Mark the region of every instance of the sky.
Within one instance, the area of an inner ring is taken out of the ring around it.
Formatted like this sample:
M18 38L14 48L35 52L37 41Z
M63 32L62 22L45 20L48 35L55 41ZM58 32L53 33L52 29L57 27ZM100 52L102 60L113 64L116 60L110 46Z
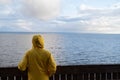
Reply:
M0 0L0 32L66 32L85 33L99 33L116 34L120 34L120 0Z

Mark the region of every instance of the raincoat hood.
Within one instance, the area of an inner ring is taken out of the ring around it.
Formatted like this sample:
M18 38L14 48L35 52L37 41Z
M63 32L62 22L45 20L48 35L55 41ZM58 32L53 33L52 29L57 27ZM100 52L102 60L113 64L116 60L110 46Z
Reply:
M37 48L35 47L40 48L44 48L44 40L42 36L40 35L34 35L32 39L33 48Z

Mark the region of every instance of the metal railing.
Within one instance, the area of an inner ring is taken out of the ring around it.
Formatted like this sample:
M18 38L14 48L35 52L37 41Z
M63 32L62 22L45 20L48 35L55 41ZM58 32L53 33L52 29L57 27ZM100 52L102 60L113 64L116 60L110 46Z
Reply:
M97 65L98 64L94 65L78 65L62 66L58 66L57 69L56 74L55 74L49 79L52 80L120 80L120 65L118 64L109 64L99 65L101 64ZM27 80L27 72L22 72L17 69L17 67L2 67L4 68L0 68L0 80Z

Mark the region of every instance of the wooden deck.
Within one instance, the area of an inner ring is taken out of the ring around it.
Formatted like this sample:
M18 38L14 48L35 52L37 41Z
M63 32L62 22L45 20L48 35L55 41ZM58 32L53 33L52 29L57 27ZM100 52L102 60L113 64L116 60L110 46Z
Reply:
M120 65L118 64L112 65L114 64L110 64L106 65L82 65L66 66L59 66L58 65L56 74L51 77L50 80L120 80ZM26 72L22 72L17 69L17 67L3 67L5 68L0 68L0 80L27 80L27 74Z

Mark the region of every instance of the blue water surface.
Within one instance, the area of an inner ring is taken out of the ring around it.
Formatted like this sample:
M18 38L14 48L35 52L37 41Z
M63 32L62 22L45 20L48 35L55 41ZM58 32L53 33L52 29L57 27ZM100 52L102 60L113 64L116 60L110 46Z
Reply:
M53 55L57 63L57 65L78 65L97 64L120 64L120 34L91 34L73 33L0 33L0 67L13 66L17 66L18 63L24 54L28 49L32 48L32 44L31 40L33 35L36 34L42 34L45 40L45 48L50 51Z

